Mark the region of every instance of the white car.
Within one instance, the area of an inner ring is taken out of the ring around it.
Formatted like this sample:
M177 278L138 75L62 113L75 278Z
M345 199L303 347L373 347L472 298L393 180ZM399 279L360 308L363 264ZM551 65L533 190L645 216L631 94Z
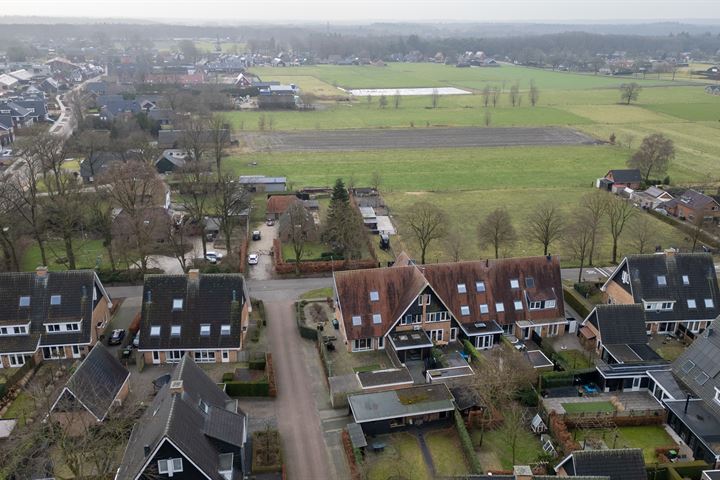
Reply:
M205 258L209 263L214 264L218 263L223 258L223 254L213 251L208 251L205 256Z
M257 265L259 261L259 255L255 253L252 253L248 255L248 264L253 265Z

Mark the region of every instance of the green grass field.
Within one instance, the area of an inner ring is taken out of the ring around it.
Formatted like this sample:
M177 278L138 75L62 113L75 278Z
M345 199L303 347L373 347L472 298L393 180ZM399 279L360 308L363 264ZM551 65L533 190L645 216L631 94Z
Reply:
M562 406L568 414L587 413L610 413L615 411L614 405L607 401L598 401L596 402L587 402L567 403L563 403Z
M425 440L430 451L437 476L459 476L468 474L468 466L460 442L456 428L449 428L442 430L435 430L425 434Z
M387 480L393 478L409 478L421 480L430 479L431 476L424 462L421 450L416 438L406 432L389 435L383 435L379 439L387 444L384 451L379 453L371 452L366 453L365 461L366 479L371 480Z
M614 431L608 430L575 430L572 432L576 440L582 445L584 438L588 436L603 440L609 448L641 448L646 464L656 462L655 448L662 447L670 447L676 444L662 426L656 425L649 426L621 427L617 429L618 434L616 439Z
M516 446L516 456L514 464L510 447L502 430L503 429L492 431L485 431L483 439L482 446L479 450L479 457L482 467L487 470L512 470L513 465L525 465L536 462L539 456L543 453L539 438L534 435L529 431L524 430L520 431ZM479 445L481 432L478 428L471 431L471 436L475 445Z
M108 268L111 266L107 256L107 251L103 246L101 240L85 240L75 239L73 246L76 257L77 269L92 269L96 267L99 258L101 267ZM46 251L49 270L53 271L66 270L65 264L58 263L57 259L66 257L63 241L53 240L46 243ZM39 249L36 242L32 242L26 251L24 256L21 261L21 266L23 271L31 271L42 265L42 261Z

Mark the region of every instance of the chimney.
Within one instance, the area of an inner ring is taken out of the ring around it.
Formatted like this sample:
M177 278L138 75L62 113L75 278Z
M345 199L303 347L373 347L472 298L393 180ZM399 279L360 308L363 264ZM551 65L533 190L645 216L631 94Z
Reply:
M513 469L514 478L517 480L532 480L533 476L532 470L530 466L524 466L514 466Z
M151 451L151 447L148 445L144 445L144 456L147 457L150 455Z
M170 384L169 390L171 395L175 395L182 394L184 390L183 384L183 380L173 380Z
M39 277L44 277L47 275L48 271L48 267L46 266L38 266L36 269L36 275Z
M197 281L199 278L199 269L190 269L188 273L188 279L192 281Z

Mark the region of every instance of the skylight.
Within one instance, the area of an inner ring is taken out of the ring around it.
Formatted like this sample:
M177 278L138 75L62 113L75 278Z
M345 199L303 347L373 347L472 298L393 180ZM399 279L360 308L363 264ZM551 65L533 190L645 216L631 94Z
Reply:
M211 332L211 328L209 324L202 324L200 327L200 335L203 336L209 336Z
M666 281L666 277L663 275L659 275L661 276L657 276L657 282L659 286L663 286L667 285Z
M700 372L695 378L695 380L698 384L702 386L703 385L709 380L709 376L704 372Z
M714 303L713 299L705 299L704 301L706 309L707 308L714 308Z
M519 288L519 283L518 279L511 279L510 282L511 288L515 289Z
M480 304L480 310L481 314L485 314L489 312L488 305L486 304Z
M696 300L694 299L688 299L687 302L688 308L691 309L695 309L696 307Z
M52 295L50 300L50 304L53 305L60 305L61 303L61 295Z
M532 277L526 277L525 280L526 288L534 288L534 278Z
M179 325L172 325L171 328L171 336L180 336L181 332L181 326Z
M519 310L518 311L523 309L522 301L518 300L516 301L514 301L514 306L515 310Z
M30 296L21 296L19 300L19 306L22 307L26 307L30 306Z
M178 299L173 299L173 310L175 311L182 310L183 306L183 299L181 298L176 298Z
M501 302L497 302L499 303L496 303L496 312L503 312L505 311L504 307L504 303Z
M221 335L228 336L226 335L230 335L231 331L231 326L229 325L222 325L221 328Z
M158 336L160 335L161 327L159 326L151 326L150 333L151 336Z
M475 285L476 285L476 291L482 293L480 292L485 292L485 283L482 281L477 281Z
M685 362L681 368L683 372L687 374L688 373L694 368L695 364L693 361L689 360Z
M379 295L378 291L371 291L370 294L370 301L379 301Z
M373 314L373 324L380 324L382 323L382 319L381 314Z
M683 275L682 277L683 285L689 285L689 276L687 275Z
M461 309L461 315L466 316L470 315L470 311L469 306L465 305L462 305L460 311Z
M462 283L461 283L457 285L458 294L459 293L466 293L466 284Z
M362 324L361 317L359 316L353 316L352 319L352 325L355 326L359 326Z

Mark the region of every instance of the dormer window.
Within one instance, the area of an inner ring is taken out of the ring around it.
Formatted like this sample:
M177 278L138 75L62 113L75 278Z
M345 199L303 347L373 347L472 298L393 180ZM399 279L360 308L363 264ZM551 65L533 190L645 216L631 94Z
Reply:
M706 299L704 300L705 308L709 309L714 308L714 303L713 299Z
M693 309L697 308L695 299L689 299L688 298L687 303L689 309Z
M526 288L531 289L529 288L534 288L534 278L532 277L526 277L525 280Z
M682 277L683 285L687 286L688 285L690 284L689 280L689 276L687 275L683 275Z
M482 281L477 281L475 285L476 287L476 291L480 293L485 292L485 283Z
M181 326L179 325L172 325L171 328L171 336L178 337L176 336L180 336L181 332Z
M226 324L227 325L221 325L221 334L222 336L226 336L230 335L231 331L231 326Z
M467 292L466 288L466 284L462 283L460 284L458 284L457 287L458 293L465 293Z
M379 295L378 291L371 291L369 295L370 295L370 301L374 302L379 301Z
M488 305L486 304L480 304L480 313L483 314L487 314L489 311Z
M55 305L53 306L60 305L61 305L61 295L52 295L50 299L50 305Z
M465 305L464 305L460 307L461 315L466 316L470 315L470 311L469 306Z
M200 335L203 336L209 336L211 332L211 326L208 324L202 324L200 327Z
M373 324L380 324L382 323L382 319L381 314L373 314Z
M518 289L519 287L519 280L517 279L511 279L510 281L510 285L512 289Z
M496 312L504 312L504 303L500 302L499 302L495 304Z
M361 326L362 322L361 320L361 316L353 316L352 319L352 325L355 326Z
M658 286L665 286L667 285L666 281L666 277L663 275L659 275L661 276L657 276L657 282Z
M30 305L30 296L21 296L19 299L19 307L29 307Z
M175 298L177 299L173 299L173 308L172 306L173 311L181 311L183 308L183 299L181 298Z
M158 336L160 335L161 327L159 326L151 326L150 332L150 336Z
M205 412L203 413L208 413L209 409L209 407L207 403L201 399L200 399L198 405L201 411Z

